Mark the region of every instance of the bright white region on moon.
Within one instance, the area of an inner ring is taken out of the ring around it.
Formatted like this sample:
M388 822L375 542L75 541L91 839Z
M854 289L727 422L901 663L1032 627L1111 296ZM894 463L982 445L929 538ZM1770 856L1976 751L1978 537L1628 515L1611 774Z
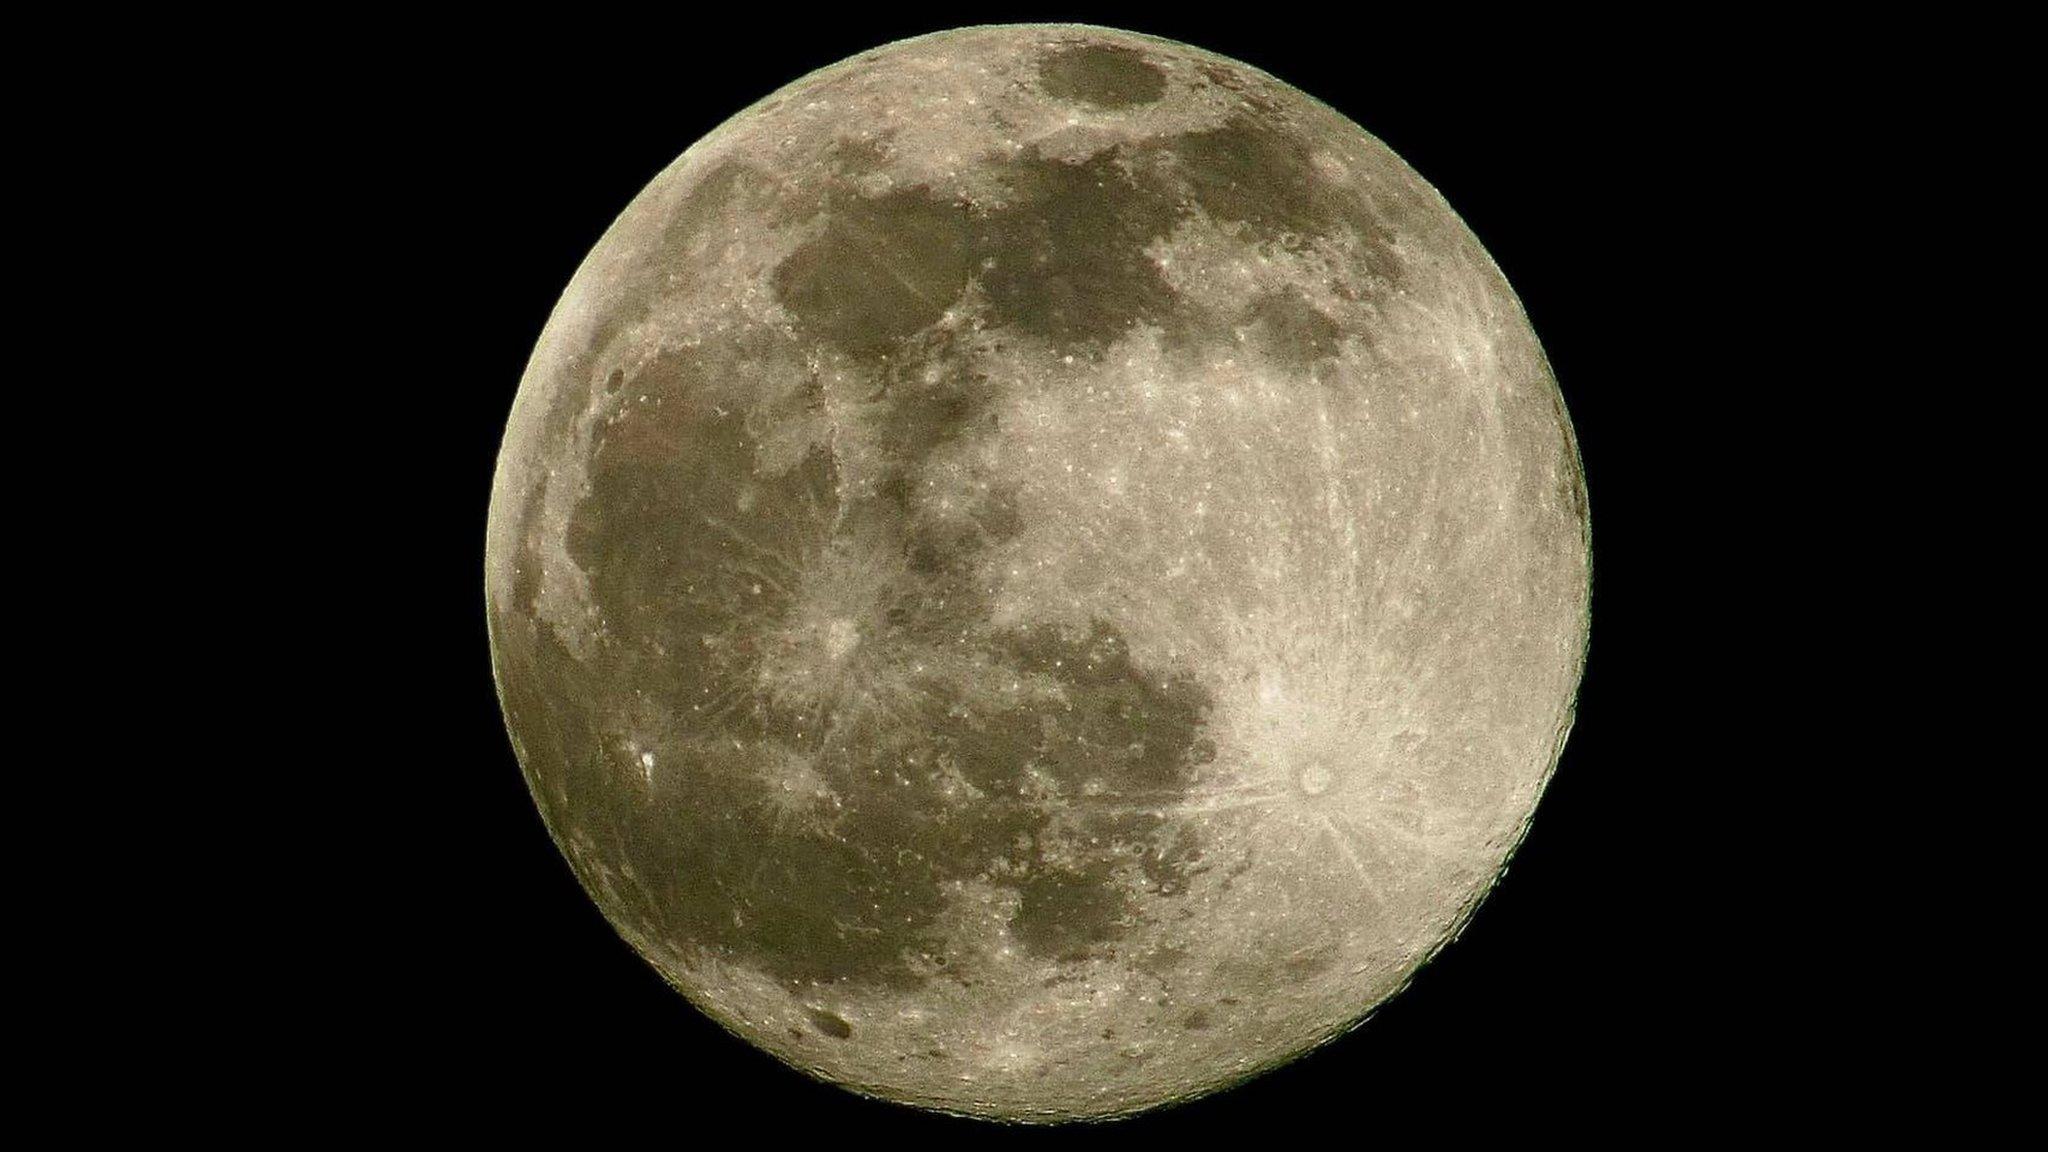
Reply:
M1568 732L1587 636L1589 541L1578 455L1559 392L1515 296L1467 228L1399 157L1329 108L1246 66L1179 44L1092 27L1012 26L961 30L894 44L806 77L731 119L653 180L590 253L535 347L506 431L493 493L485 572L495 669L510 732L537 804L575 874L623 937L696 1005L752 1044L846 1088L924 1107L1025 1121L1121 1115L1218 1089L1288 1060L1356 1024L1458 932L1522 838Z

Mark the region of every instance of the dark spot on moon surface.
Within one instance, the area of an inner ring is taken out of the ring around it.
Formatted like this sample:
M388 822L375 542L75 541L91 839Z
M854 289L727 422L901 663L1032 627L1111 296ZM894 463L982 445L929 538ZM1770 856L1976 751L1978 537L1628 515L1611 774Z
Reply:
M964 291L970 271L970 222L966 207L941 201L922 190L906 189L875 198L857 196L837 199L823 212L821 233L791 254L775 272L775 288L780 299L806 326L851 352L864 355L880 353L939 319Z
M849 1039L853 1033L852 1025L839 1015L825 1009L813 1008L806 1012L814 1028L821 1034L836 1039Z
M1240 118L1215 129L1181 135L1163 145L1198 203L1215 220L1246 224L1262 239L1278 239L1284 234L1307 235L1327 232L1342 216L1324 182L1317 177L1308 151L1298 136L1250 118Z
M1034 955L1069 961L1087 958L1092 949L1115 938L1131 909L1130 897L1110 882L1112 869L1107 862L1097 862L1087 869L1043 871L1031 876L1019 886L1020 903L1010 925L1014 936Z
M1343 328L1309 301L1300 289L1291 287L1259 299L1250 310L1251 325L1263 351L1274 360L1305 370L1315 362L1337 356L1345 333Z
M1159 322L1173 312L1174 293L1144 249L1171 230L1180 213L1172 197L1157 187L1140 185L1107 151L1075 164L1028 151L998 168L1017 199L1009 205L986 216L978 232L984 286L997 318L1024 332L1046 338L1063 350L1099 349L1139 322Z
M1162 799L1177 798L1200 761L1194 750L1210 699L1192 677L1143 668L1133 663L1121 634L1098 620L1084 637L1074 638L1053 627L1037 627L1019 633L1009 646L1016 663L1072 687L1059 725L1046 728L1031 746L1035 758L1062 783L1084 788L1091 779L1113 785L1121 797L1150 792Z
M1213 129L1166 138L1155 146L1203 210L1215 220L1244 228L1252 239L1293 247L1310 238L1348 229L1359 238L1365 267L1384 280L1399 281L1405 265L1379 213L1366 206L1352 189L1319 173L1304 133L1264 116L1245 115Z
M1166 76L1137 50L1106 44L1084 44L1058 48L1041 58L1039 68L1040 90L1057 99L1074 100L1108 109L1119 109L1156 102L1166 91Z

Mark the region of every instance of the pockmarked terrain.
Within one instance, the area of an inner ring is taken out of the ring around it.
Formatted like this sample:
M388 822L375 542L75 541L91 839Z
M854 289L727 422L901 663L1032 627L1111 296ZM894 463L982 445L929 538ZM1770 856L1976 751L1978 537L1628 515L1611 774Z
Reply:
M535 800L576 874L624 937L702 1010L785 1061L860 1091L932 1108L1035 1121L1123 1114L1222 1087L1330 1039L1394 993L1469 916L1523 834L1567 733L1587 635L1589 545L1583 482L1562 399L1517 300L1476 240L1435 191L1384 146L1329 108L1246 66L1174 43L1093 28L1025 26L962 30L896 44L809 76L732 119L663 172L621 215L571 283L532 357L503 442L489 524L486 591L499 694Z

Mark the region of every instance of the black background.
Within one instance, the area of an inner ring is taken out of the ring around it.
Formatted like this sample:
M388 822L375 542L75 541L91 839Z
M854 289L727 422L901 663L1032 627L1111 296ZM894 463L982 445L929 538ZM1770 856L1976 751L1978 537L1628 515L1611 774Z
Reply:
M320 928L323 950L350 959L292 1001L324 1000L338 1010L307 1016L296 1041L332 1056L337 1115L493 1125L523 1117L667 1128L680 1140L722 1115L772 1140L782 1135L1046 1138L860 1099L781 1067L697 1014L613 935L547 839L506 739L491 683L482 594L483 535L495 450L528 353L583 255L644 183L721 120L800 75L886 41L964 23L1073 18L1177 38L1257 66L1336 107L1388 144L1442 192L1484 243L1519 294L1562 385L1586 461L1595 555L1592 647L1574 732L1527 841L1464 935L1364 1027L1313 1055L1229 1092L1131 1121L1080 1130L1082 1138L1329 1133L1622 1130L1707 1123L1786 1090L1785 1057L1804 1042L1792 1017L1759 1015L1746 988L1764 932L1740 888L1757 833L1728 822L1719 775L1741 765L1742 735L1702 719L1701 703L1741 697L1718 674L1741 641L1701 593L1749 578L1725 557L1770 433L1728 443L1715 382L1756 368L1744 331L1765 322L1724 288L1756 238L1746 206L1776 182L1781 156L1757 95L1771 70L1767 51L1729 58L1730 37L1692 26L1498 24L1477 12L1420 29L1356 15L1166 14L1098 6L938 15L737 14L720 26L601 13L502 14L498 26L353 29L345 59L321 73L320 137L343 264L361 270L354 325L322 336L350 360L355 484L339 513L377 544L361 588L378 623L338 642L368 650L335 751L360 765L349 775L342 928Z

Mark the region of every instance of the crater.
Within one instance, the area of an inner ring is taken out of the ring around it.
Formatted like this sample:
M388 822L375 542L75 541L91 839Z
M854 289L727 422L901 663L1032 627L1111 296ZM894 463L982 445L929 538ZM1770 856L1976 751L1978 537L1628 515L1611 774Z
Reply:
M1328 792L1333 782L1333 776L1327 768L1321 765L1311 765L1301 771L1297 778L1297 783L1301 791L1308 796L1319 796Z
M853 1030L849 1022L837 1014L824 1009L813 1008L807 1010L807 1015L812 1025L820 1034L836 1039L844 1040L851 1037Z
M1040 90L1056 99L1076 101L1107 109L1120 109L1157 102L1166 91L1166 75L1134 49L1104 44L1087 44L1062 47L1042 57L1039 64Z
M827 659L834 663L843 662L858 642L859 636L857 627L853 620L842 617L831 620L825 627L823 647Z

